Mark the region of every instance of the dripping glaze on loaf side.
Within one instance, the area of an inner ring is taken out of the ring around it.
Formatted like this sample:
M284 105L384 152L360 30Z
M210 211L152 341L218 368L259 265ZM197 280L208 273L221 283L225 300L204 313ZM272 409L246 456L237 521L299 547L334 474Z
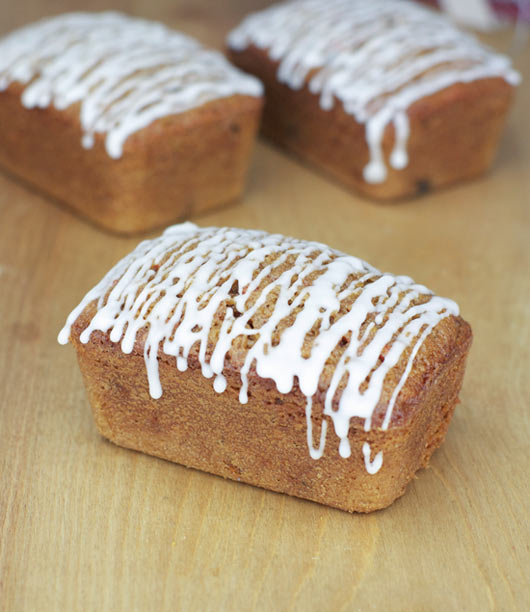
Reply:
M395 144L389 160L391 166L399 170L408 166L407 143L409 135L408 109L414 102L457 83L465 83L491 77L501 77L514 86L521 80L507 57L494 53L452 25L445 17L415 3L404 0L296 0L276 5L247 17L228 36L228 46L235 51L243 51L251 45L266 50L271 60L279 63L277 79L295 90L307 86L313 94L320 96L320 107L329 111L338 99L343 105L344 110L365 126L365 135L370 157L362 175L367 183L383 183L388 175L382 148L383 135L388 124L394 126Z
M137 334L148 326L143 349L151 396L158 399L163 394L158 371L158 351L176 358L176 368L186 371L191 348L196 346L203 376L213 379L214 389L220 394L226 389L225 360L235 340L248 339L248 346L240 371L241 382L239 401L246 404L249 372L253 367L259 377L272 379L281 394L289 393L297 383L306 400L307 440L311 457L318 460L324 452L328 417L339 439L340 456L351 456L348 432L352 417L364 419L364 430L368 431L388 373L404 354L408 355L403 373L392 391L381 428L388 429L396 399L411 370L414 358L425 338L444 317L458 314L458 306L451 300L438 297L408 277L384 274L360 259L332 249L324 245L258 231L227 228L200 228L190 222L168 228L161 237L143 242L111 270L86 296L70 315L57 340L64 345L69 341L71 327L88 304L96 303L96 313L79 337L86 344L95 329L107 334L127 355L133 351ZM327 363L334 356L333 371L327 379L320 444L313 447L311 425L312 402ZM376 473L384 461L380 451L373 460L367 443L362 450L368 472ZM267 305L266 317L261 309Z
M79 12L46 19L13 32L0 40L0 92L15 81L26 86L22 95L22 104L28 108L43 108L52 105L61 110L80 102L80 120L83 131L82 145L87 148L93 147L95 133L106 133L106 150L111 158L121 158L124 143L129 136L160 118L189 110L213 100L239 94L257 97L262 95L262 85L256 78L246 75L231 65L219 52L205 49L194 39L157 23L113 12L97 13L83 13Z

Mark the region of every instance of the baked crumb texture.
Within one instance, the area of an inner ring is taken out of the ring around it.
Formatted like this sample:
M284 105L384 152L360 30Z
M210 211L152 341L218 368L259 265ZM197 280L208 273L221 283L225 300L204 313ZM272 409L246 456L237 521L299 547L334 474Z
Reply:
M203 48L196 40L158 24L112 12L100 13L72 13L40 21L0 38L0 163L6 169L67 204L99 226L122 234L144 231L229 202L241 195L261 110L262 85L256 78L242 73L217 52Z
M271 140L317 166L362 194L378 199L396 199L417 194L480 174L491 165L514 88L520 79L507 57L494 53L476 41L472 36L457 29L443 16L414 2L399 0L327 0L299 0L276 4L265 10L247 17L228 37L229 59L244 70L259 77L265 86L266 100L262 130Z
M426 466L434 450L443 442L461 387L472 332L453 301L439 297L407 277L384 274L363 261L319 244L256 231L227 228L201 228L189 223L168 228L161 237L141 243L134 252L117 264L71 313L58 341L74 343L98 430L114 443L222 476L351 511L367 512L385 507L402 494L417 470Z

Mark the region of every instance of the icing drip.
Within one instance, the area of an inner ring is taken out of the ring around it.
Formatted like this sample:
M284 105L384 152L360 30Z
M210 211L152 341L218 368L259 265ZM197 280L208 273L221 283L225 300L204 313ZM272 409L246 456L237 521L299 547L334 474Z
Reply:
M306 418L307 438L307 442L310 455L313 459L317 459L321 458L324 452L327 430L327 420L322 420L320 440L318 448L314 448L313 441L313 432L311 416L312 412L312 397L308 397L306 404Z
M414 102L458 82L463 83L489 77L502 77L512 84L517 84L521 78L511 67L509 58L492 52L478 43L473 37L458 30L444 17L413 2L390 0L296 0L275 5L261 12L249 16L228 36L228 45L235 50L243 50L251 44L267 50L271 59L279 62L277 79L295 89L301 89L306 83L312 93L319 94L321 107L326 110L332 109L336 99L342 102L345 111L366 126L365 135L371 159L364 170L365 181L372 183L385 182L387 170L382 149L383 136L388 125L393 125L395 132L395 144L388 163L395 169L403 169L408 163L406 148L409 130L407 110Z
M369 474L375 474L379 471L382 466L383 462L383 455L382 450L378 452L372 462L371 459L371 448L368 443L364 443L362 450L364 458L365 464L366 469Z
M96 302L97 310L79 340L86 344L95 329L108 334L112 342L120 343L123 353L132 353L138 332L146 329L144 354L151 397L158 398L163 394L158 371L158 352L175 357L178 370L185 371L190 353L196 354L204 376L213 379L214 389L220 394L227 388L223 369L229 352L235 349L242 364L239 400L247 403L250 370L262 378L272 379L280 393L288 394L297 384L306 397L307 441L311 457L318 459L324 452L329 419L340 441L339 452L343 458L351 455L348 435L351 418L362 418L368 431L388 373L405 354L406 366L388 404L382 428L387 429L397 397L410 372L415 357L426 336L446 316L459 314L456 303L436 296L407 277L384 274L363 261L323 245L256 231L227 228L200 228L189 222L168 228L161 237L140 243L132 253L119 262L70 314L58 340L67 344L71 326L88 304ZM314 446L311 416L314 395L325 388L322 422L318 447ZM370 464L368 451L367 470L375 474L383 460L380 452Z
M111 158L121 158L124 143L129 136L162 117L183 112L213 100L237 94L260 96L262 92L261 82L230 65L220 53L205 49L195 40L157 23L129 17L118 13L72 13L44 20L16 31L0 40L0 91L7 88L13 81L26 85L22 95L22 104L28 108L54 106L60 110L80 102L80 119L83 131L82 145L91 149L96 132L106 134L106 150Z

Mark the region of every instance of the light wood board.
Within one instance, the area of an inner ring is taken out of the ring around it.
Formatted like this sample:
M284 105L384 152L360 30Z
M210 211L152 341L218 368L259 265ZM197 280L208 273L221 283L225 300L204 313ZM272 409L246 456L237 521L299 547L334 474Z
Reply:
M201 218L198 223L258 228L323 242L365 259L381 269L409 275L443 295L455 298L476 334L461 399L446 442L400 500L387 510L369 515L353 515L221 479L113 446L96 434L72 347L59 347L55 338L69 311L101 276L139 241L105 235L56 204L2 173L0 180L0 611L94 610L422 610L529 610L530 606L530 88L530 51L522 48L515 63L527 78L519 91L492 174L474 182L398 205L379 205L364 201L262 141L257 144L245 197L238 205ZM110 3L115 8L164 21L219 47L231 26L246 12L265 3L236 1L221 3L136 0ZM83 6L81 2L22 0L0 6L1 32L43 16ZM512 39L510 31L488 37L498 49L508 50ZM108 3L91 2L90 9L109 8Z

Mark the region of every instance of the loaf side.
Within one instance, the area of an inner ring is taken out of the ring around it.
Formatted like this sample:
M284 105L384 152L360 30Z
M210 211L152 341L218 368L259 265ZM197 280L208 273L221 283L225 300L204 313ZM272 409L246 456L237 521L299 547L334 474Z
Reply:
M243 51L228 50L229 59L243 70L256 75L264 83L266 95L261 130L264 135L279 146L293 153L359 193L374 199L392 201L418 195L481 175L491 167L513 97L513 87L502 78L490 78L468 83L457 83L413 103L406 111L410 132L407 144L408 164L404 169L397 169L388 164L385 181L373 183L365 181L364 170L371 159L366 137L366 125L358 122L347 112L339 101L329 110L323 109L307 83L300 89L294 90L277 79L279 63L271 60L266 51L251 46ZM389 123L385 128L381 142L382 157L386 160L390 158L396 146L395 127Z
M127 140L122 158L110 160L105 148L103 135L96 134L91 150L78 146L83 133L78 118L79 106L60 111L52 107L41 109L26 109L20 105L21 85L14 84L0 95L0 129L4 135L0 147L0 163L5 169L70 207L96 225L106 230L123 234L134 234L165 225L171 221L182 220L236 200L242 195L261 112L261 99L239 96L210 102L199 108L158 120Z
M82 317L72 330L72 338L97 427L101 434L116 444L223 477L313 501L351 512L369 512L386 507L404 493L407 485L419 469L427 466L432 453L442 444L457 401L463 377L470 336L468 324L460 324L460 333L455 339L453 352L445 354L445 362L433 363L428 350L422 351L421 360L430 360L431 365L415 383L406 385L389 429L385 431L376 426L367 433L360 422L352 423L349 433L351 455L347 458L340 457L331 423L327 428L327 450L320 459L314 461L309 454L307 442L306 399L298 388L289 394L279 394L273 381L252 375L249 381L249 402L242 406L239 401L240 378L237 368L228 368L225 374L228 382L226 392L216 393L210 381L204 377L197 357L191 357L186 372L178 372L174 360L163 354L159 356L160 375L165 394L155 400L150 396L143 354L136 349L129 355L123 354L119 345L100 332L93 333L89 343L80 343L79 336L88 319ZM324 418L320 402L315 400L312 421L314 443L318 444ZM366 463L382 452L384 458L381 468L373 475L366 470ZM363 453L367 444L371 455L366 459ZM420 383L421 391L412 397Z

